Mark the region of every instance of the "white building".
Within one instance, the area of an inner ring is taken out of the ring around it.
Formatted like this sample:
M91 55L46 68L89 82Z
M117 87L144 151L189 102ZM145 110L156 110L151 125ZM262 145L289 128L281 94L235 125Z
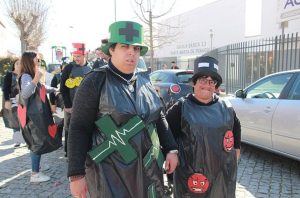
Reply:
M3 56L5 56L7 52L6 43L7 38L6 37L6 27L0 20L0 47L1 45L0 50L0 57Z
M248 40L254 40L262 38L266 38L283 34L295 33L300 31L300 0L219 0L212 3L162 21L162 23L168 24L179 27L178 35L173 43L164 45L159 49L155 50L154 56L157 60L158 67L164 63L170 64L174 59L181 68L187 68L188 66L196 56L200 56L212 49L221 47L229 44L241 42ZM171 31L169 28L161 31Z

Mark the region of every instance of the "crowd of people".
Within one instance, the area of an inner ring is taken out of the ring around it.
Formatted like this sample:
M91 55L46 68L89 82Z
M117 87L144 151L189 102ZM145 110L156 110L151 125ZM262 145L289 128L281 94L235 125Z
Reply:
M102 40L101 46L96 49L97 59L91 69L86 60L87 52L83 43L74 43L73 62L61 66L61 71L52 78L51 86L47 86L42 82L41 57L39 53L28 51L24 52L21 57L14 62L12 69L5 77L3 89L3 107L7 112L3 117L7 127L12 129L14 134L21 133L30 151L32 169L30 179L31 183L48 182L51 178L40 171L41 156L62 147L62 135L64 130L64 147L68 165L67 176L70 182L70 191L73 197L106 197L166 197L166 191L163 180L163 173L168 174L174 190L174 197L235 197L237 170L237 161L240 157L241 135L240 123L231 104L214 94L223 81L218 72L218 62L214 57L204 56L196 58L194 64L194 73L192 78L193 92L177 101L165 114L162 110L162 105L158 94L150 81L148 72L137 70L139 57L147 54L148 48L143 42L143 28L139 23L128 21L118 21L111 24L109 28L110 38ZM179 69L175 61L171 67L164 65L163 69ZM62 119L55 119L57 111L63 111L64 115ZM16 148L20 145L20 139L14 138Z

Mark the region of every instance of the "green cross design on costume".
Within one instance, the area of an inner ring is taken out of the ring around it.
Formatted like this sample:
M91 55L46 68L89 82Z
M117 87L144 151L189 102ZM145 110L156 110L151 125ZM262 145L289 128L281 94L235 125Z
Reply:
M156 130L153 125L152 123L148 128L148 130L147 130L150 137L153 145L152 146L149 150L145 157L143 159L143 163L145 168L149 168L153 160L156 159L156 161L159 167L163 167L162 166L164 162L164 158L160 148L160 144L158 136Z
M155 184L153 182L148 188L148 198L156 198Z
M132 118L124 125L120 128L117 127L112 119L108 114L96 121L97 127L104 133L107 139L95 148L88 152L88 153L96 163L100 163L104 159L112 153L116 151L120 153L126 164L128 164L138 157L137 156L136 152L129 143L128 141L137 134L142 131L145 127L143 121L137 116Z
M131 42L133 41L133 37L138 37L139 35L139 31L135 29L134 30L133 23L129 22L126 23L126 28L121 28L119 29L119 33L120 35L124 35L126 39L126 41Z

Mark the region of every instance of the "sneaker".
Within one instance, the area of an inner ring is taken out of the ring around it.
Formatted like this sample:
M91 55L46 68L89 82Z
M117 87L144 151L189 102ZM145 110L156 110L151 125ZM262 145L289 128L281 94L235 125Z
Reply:
M42 164L44 165L40 166L40 170L42 171L46 171L50 169L50 167L46 164Z
M16 147L14 148L20 147L21 143L15 143L14 147Z
M50 177L46 175L45 175L41 172L37 172L39 173L33 174L31 175L30 180L31 183L36 183L45 182L50 180Z

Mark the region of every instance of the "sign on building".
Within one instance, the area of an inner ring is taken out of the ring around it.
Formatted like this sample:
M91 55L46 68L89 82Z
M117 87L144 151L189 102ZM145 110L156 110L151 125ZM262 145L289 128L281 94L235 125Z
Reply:
M292 20L298 18L300 18L300 0L278 0L278 21L281 22Z

